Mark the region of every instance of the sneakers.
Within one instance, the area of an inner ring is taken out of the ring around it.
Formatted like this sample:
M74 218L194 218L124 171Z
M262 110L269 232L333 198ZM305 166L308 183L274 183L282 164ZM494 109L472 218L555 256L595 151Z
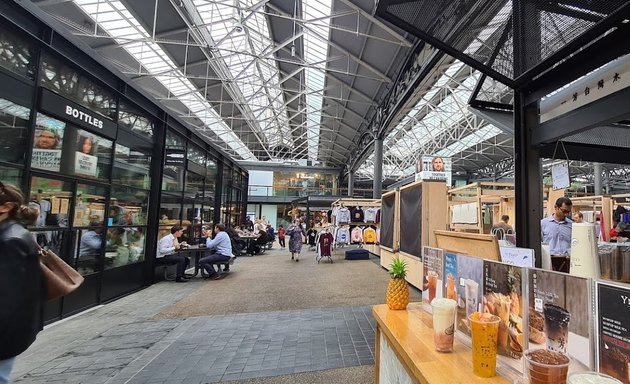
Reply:
M177 277L175 280L175 282L189 282L189 279L188 279L184 277Z
M294 260L294 255L292 255L291 258L291 260Z
M224 276L224 274L216 274L213 278L213 280L218 280L223 278Z

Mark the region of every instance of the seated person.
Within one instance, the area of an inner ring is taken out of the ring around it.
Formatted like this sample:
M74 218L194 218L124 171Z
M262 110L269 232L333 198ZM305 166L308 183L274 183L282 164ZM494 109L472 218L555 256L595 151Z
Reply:
M188 266L190 262L190 258L175 254L175 251L180 249L182 246L177 239L183 234L183 228L178 225L174 225L171 229L169 234L163 237L159 240L156 261L163 263L176 263L177 267L176 282L187 282L188 278L185 274L185 270Z
M268 242L274 242L275 240L275 231L273 227L269 224L267 226Z
M211 250L211 253L201 258L199 262L200 266L206 270L209 275L208 277L212 277L216 280L221 278L223 276L220 271L214 271L213 263L220 262L229 261L232 256L233 258L232 251L231 240L223 224L216 224L214 230L215 236L213 240L210 236L210 230L207 233L206 247Z
M267 234L264 230L260 230L258 234L258 237L254 240L249 242L249 247L247 251L248 254L257 254L261 252L261 246L265 246L267 244L268 240Z
M103 227L92 229L84 233L81 237L79 252L79 257L94 257L98 255L100 251L102 242L102 235Z
M510 234L514 233L512 226L508 224L509 220L509 216L507 215L502 215L501 220L496 224L492 226L491 233L495 235L496 236L498 240L502 240L505 234Z
M230 238L232 244L232 248L233 252L237 255L246 250L247 244L245 240L241 239L236 229L234 228L228 227L224 230ZM230 270L228 268L223 270Z

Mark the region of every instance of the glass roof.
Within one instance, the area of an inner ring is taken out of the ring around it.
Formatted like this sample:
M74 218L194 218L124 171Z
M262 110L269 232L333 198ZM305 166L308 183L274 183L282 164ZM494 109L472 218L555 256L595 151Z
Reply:
M383 151L383 179L403 179L414 174L416 160L425 155L438 155L446 157L452 157L500 134L501 130L485 122L477 124L468 108L468 102L475 86L480 78L480 73L467 66L462 61L454 61L443 73L423 96L390 132L384 140ZM511 3L509 2L477 36L466 49L465 53L473 53L485 48L486 42L504 25L511 12ZM357 171L358 176L371 178L374 171L374 154L371 154ZM504 92L510 91L505 87Z
M233 132L211 106L204 97L169 58L159 45L144 39L150 37L148 33L120 1L74 0L89 16L93 18L96 22L137 60L142 64L145 70L152 74L163 74L154 77L163 84L173 96L178 98L189 110L190 116L199 118L207 128L213 131L236 154L246 160L254 160L254 156L240 139Z

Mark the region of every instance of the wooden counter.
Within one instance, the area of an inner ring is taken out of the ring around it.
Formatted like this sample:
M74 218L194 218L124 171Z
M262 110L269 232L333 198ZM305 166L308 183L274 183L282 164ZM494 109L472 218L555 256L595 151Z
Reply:
M434 348L432 324L432 316L421 309L421 303L410 303L406 310L391 310L384 304L374 306L372 311L377 325L376 333L375 384L404 383L482 383L486 384L499 383L510 383L504 378L499 376L492 378L481 378L473 375L471 350L456 339L454 343L454 351L450 353L437 353Z

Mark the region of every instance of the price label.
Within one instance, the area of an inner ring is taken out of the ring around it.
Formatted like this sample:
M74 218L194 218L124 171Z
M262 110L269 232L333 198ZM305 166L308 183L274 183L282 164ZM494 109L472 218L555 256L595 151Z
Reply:
M535 310L539 312L543 312L543 300L540 298L535 298L534 302L535 306Z

